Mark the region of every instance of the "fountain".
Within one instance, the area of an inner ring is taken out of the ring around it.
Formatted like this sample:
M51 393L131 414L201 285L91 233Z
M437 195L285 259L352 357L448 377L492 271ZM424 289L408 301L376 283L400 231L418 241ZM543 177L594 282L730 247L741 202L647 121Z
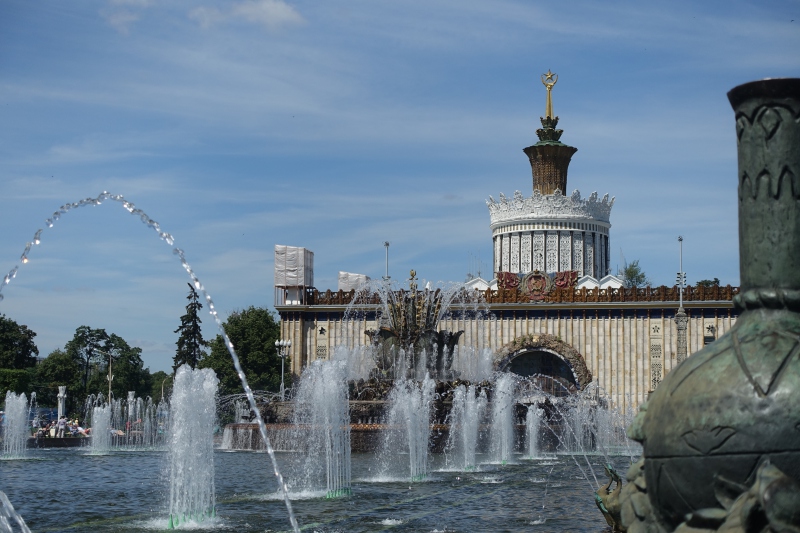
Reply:
M492 462L504 464L510 461L515 447L514 434L514 410L515 398L514 394L515 380L512 374L502 374L496 379L491 404L492 408L490 436L490 457Z
M477 394L475 385L469 385L468 389L462 384L457 386L453 396L452 407L447 420L449 431L445 452L448 459L449 466L464 471L474 471L477 466L476 456L480 430L480 426L484 419L487 403L487 398L484 390Z
M324 485L326 498L351 495L351 451L347 385L345 364L335 361L316 361L303 372L295 402L294 420L296 437L295 441L301 443L304 460L304 478L302 488L312 490Z
M176 372L171 403L173 410L172 423L170 429L168 454L169 472L169 529L191 522L197 523L216 516L214 477L213 435L216 418L216 398L218 381L214 372L209 369L192 370L188 365L182 365Z
M102 454L113 448L132 450L160 449L166 445L166 428L169 423L169 406L166 400L155 404L150 397L142 398L136 397L134 392L129 391L126 400L113 399L108 400L101 394L87 396L84 409L87 424L92 428L92 450Z
M8 459L16 459L25 457L27 441L30 434L29 420L30 406L25 393L17 394L11 391L7 391L5 398L5 414L3 422L3 458Z
M277 460L267 432L266 426L258 408L253 392L248 383L233 345L226 333L213 300L187 260L183 250L177 247L171 250L179 259L182 266L191 279L193 288L204 296L209 313L213 316L225 345L231 357L234 368L241 381L244 393L255 416L261 437L270 460L288 516L293 532L299 533L300 529L293 511L286 484L279 469ZM173 236L161 228L160 224L151 218L143 211L120 195L115 195L104 190L97 198L87 198L71 203L64 204L44 222L49 229L65 215L73 210L88 206L98 206L107 200L118 202L128 213L137 217L149 228L153 230L167 245L173 246L175 241ZM45 229L41 228L36 231L31 241L27 243L20 258L22 265L28 263L30 254L34 246L41 244L41 237ZM16 264L4 277L0 287L0 302L4 297L2 291L17 275L20 267ZM60 390L60 399L65 397Z
M112 407L107 405L93 407L91 413L92 440L91 445L93 454L106 454L111 450L112 444L112 437L111 432L112 428L111 421L111 417Z
M380 478L391 494L398 482L408 488L408 480L429 482L412 484L426 502L440 497L425 487L439 484L428 473L453 468L428 452L441 444L456 461L460 476L451 478L452 487L479 488L486 478L473 477L479 468L480 436L489 430L492 460L508 463L503 470L511 484L484 490L511 502L519 491L507 490L530 481L529 471L541 471L534 462L521 466L511 458L517 451L521 399L515 394L517 379L507 374L498 375L491 385L492 353L478 345L457 347L465 329L458 323L464 316L481 314L479 300L460 286L417 290L413 271L409 290L396 290L383 283L354 313L373 313L377 328L370 333L371 346L337 347L333 362L309 366L306 388L300 387L294 397L296 426L305 432L304 441L293 446L295 452L307 442L324 461L311 460L311 453L281 455L282 467L292 471L294 457L302 457L303 469L290 475L300 485L314 477L314 486L324 486L324 497L349 495L355 479L371 484ZM217 490L222 475L230 515L223 518L237 524L235 530L252 531L250 523L235 516L243 492L275 483L287 510L264 519L264 503L249 519L261 531L288 517L294 531L299 531L287 488L253 391L248 387L229 339L220 329L240 377L257 433L273 464L274 480L252 466L252 459L240 460L241 454L214 455L210 430L214 422L213 377L198 371L179 370L169 414L169 488L168 511L172 527L194 526L214 516L220 501ZM123 444L112 439L106 449L125 446L140 450L158 449L157 427L164 422L163 408L134 397L91 404L95 424L128 433ZM83 457L105 462L94 474L104 474L109 467L118 469L112 483L125 483L121 478L138 478L145 462L160 463L156 454L138 454L137 476L119 470L123 454L110 454L104 457L71 451L59 457L84 465L76 470L91 472L95 465ZM350 429L356 425L383 432L383 453L378 457L371 453L359 454L356 462L349 454ZM48 227L71 208L115 200L157 232L160 238L172 246L172 237L122 197L106 194L62 207L48 223ZM352 512L346 498L331 498L325 507L339 513L340 530L370 531L374 526L349 522ZM205 297L213 317L221 324L212 301L185 259L182 249L173 249L197 288ZM126 502L136 516L152 514L146 495L140 504ZM58 523L57 518L35 516L42 511L29 502L22 502L40 524ZM359 411L347 411L348 390L351 399L371 404ZM393 498L375 505L370 512L406 503ZM82 491L96 495L94 479L80 480ZM325 521L306 506L302 514L311 522ZM121 530L149 529L127 520ZM271 398L269 408L290 411ZM16 268L7 275L0 290L18 273ZM81 502L81 513L98 515ZM215 459L222 458L227 466L215 468ZM475 495L463 496L463 502L474 501ZM465 527L464 519L453 517L453 521ZM445 322L454 332L438 329ZM147 472L158 472L163 466L155 466ZM39 244L40 230L31 244ZM23 264L31 248L30 244L23 255ZM274 491L263 490L268 500ZM101 502L100 495L86 501ZM227 476L229 467L238 477ZM553 491L557 484L544 487Z
M408 452L408 476L411 481L424 481L428 474L428 449L431 411L434 392L434 381L427 375L421 383L403 379L396 382L389 396L387 412L385 420L386 429L383 438L383 443L380 455L382 466L380 477L389 478L401 476L397 471L402 463L399 451Z
M464 331L451 331L437 328L444 318L452 315L457 301L462 307L461 316L479 311L480 299L462 286L454 283L450 287L418 290L415 270L410 270L409 291L396 288L385 282L368 282L360 288L345 314L346 318L358 318L367 310L374 312L377 328L365 331L373 346L371 375L383 379L415 379L421 381L427 376L436 380L449 380L457 377L454 366L470 367L461 363L456 346ZM464 354L464 358L475 354Z
M539 457L540 439L540 428L542 421L544 411L536 405L529 405L526 414L526 435L528 458L534 459Z

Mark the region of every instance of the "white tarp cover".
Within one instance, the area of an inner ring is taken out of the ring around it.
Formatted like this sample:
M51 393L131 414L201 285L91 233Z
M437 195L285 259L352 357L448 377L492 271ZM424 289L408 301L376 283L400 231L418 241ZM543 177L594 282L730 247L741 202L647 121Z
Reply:
M338 275L338 290L348 291L356 289L361 285L369 281L370 279L367 275L340 271Z
M275 245L275 268L274 285L277 287L314 287L313 276L313 252L304 248L282 245Z

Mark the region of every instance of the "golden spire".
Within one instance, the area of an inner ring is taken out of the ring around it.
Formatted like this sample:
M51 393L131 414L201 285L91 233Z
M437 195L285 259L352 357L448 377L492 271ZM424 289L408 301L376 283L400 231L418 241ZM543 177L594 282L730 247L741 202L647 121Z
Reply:
M541 77L542 82L547 89L546 110L545 117L550 118L554 117L552 107L552 102L551 93L552 87L556 84L558 79L558 75L553 73L549 69L546 74L542 74Z

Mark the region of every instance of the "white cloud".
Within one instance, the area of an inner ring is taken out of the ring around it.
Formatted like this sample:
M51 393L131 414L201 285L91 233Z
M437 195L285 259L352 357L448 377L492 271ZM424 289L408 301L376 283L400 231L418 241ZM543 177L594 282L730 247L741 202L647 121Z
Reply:
M132 24L140 19L140 15L127 10L122 10L120 11L108 11L101 13L108 23L120 33L124 35L128 35L130 31L130 27Z
M189 11L189 18L195 21L203 28L208 28L216 24L220 24L229 19L239 18L254 24L259 24L270 30L276 30L282 27L305 23L303 17L291 6L281 0L246 0L235 4L228 10L224 12L214 7L199 7Z
M275 30L285 26L301 24L305 22L302 16L292 7L281 0L247 0L234 4L229 11L223 12L216 8L200 7L193 9L189 14L189 18L197 22L201 27L206 28L223 22L229 19L241 19L254 24L262 25L269 30Z
M196 21L201 27L206 28L221 22L228 17L215 8L203 7L199 7L190 11L188 16L192 20Z
M298 24L304 22L303 18L290 6L280 0L247 0L234 6L232 13L235 16L241 17L250 22L262 24L269 29L276 29L281 26L294 24Z
M110 5L118 5L133 6L142 8L151 6L153 4L153 0L109 0Z

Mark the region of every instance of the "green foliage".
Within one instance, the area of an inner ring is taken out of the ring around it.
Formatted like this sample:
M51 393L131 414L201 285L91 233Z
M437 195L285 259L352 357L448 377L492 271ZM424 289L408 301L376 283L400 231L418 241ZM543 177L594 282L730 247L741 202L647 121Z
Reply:
M118 398L126 397L128 391L134 391L139 397L151 394L152 378L148 369L143 368L143 362L141 356L141 348L131 346L123 339L115 334L108 335L104 329L93 329L86 326L81 326L76 329L75 337L65 345L65 352L79 368L79 388L70 390L74 394L80 391L84 395L101 393L108 394L108 365L111 364L112 384L112 394Z
M31 367L35 365L39 351L33 340L36 335L36 333L28 329L26 325L21 325L0 313L0 368L9 369L23 369Z
M58 385L67 386L67 407L69 412L74 412L77 405L79 395L81 403L86 397L78 392L82 390L81 375L81 368L77 361L65 351L59 349L52 352L36 367L34 389L37 395L37 403L41 406L57 406Z
M88 395L90 373L106 356L102 354L103 348L109 337L104 329L93 329L86 326L81 326L76 329L74 337L65 345L65 349L68 355L79 365L81 378L82 392Z
M173 385L173 376L163 371L158 371L152 374L152 386L149 395L156 404L161 401L164 397L168 398L170 397Z
M647 286L651 284L651 282L639 265L639 261L638 259L626 264L621 273L624 283L625 288L638 288Z
M253 390L262 390L279 391L281 375L281 361L274 344L279 337L279 325L272 314L267 309L252 307L232 313L223 327L231 341L239 358L249 384ZM220 381L220 395L242 392L242 385L234 369L231 357L220 334L211 343L211 353L200 361L199 368L213 368Z
M697 286L700 287L710 288L715 286L719 286L720 284L720 280L716 277L711 280L705 279L697 282Z
M31 383L34 376L34 369L14 369L0 368L0 395L4 395L0 400L3 401L5 391L11 391L17 394L25 393L29 396Z
M200 360L207 355L203 348L209 346L209 343L203 339L201 329L201 320L199 316L199 312L203 307L198 298L198 294L192 285L188 284L191 291L187 297L189 301L186 307L186 314L181 317L181 325L174 332L180 334L177 344L177 351L174 357L173 372L179 367L184 364L188 364L191 368L196 368Z
M152 386L152 377L148 369L144 369L141 354L141 348L129 346L125 340L115 334L111 334L103 347L105 354L111 354L112 392L115 397L120 398L127 397L127 391L134 391L138 397L144 397L150 394ZM98 367L98 372L92 374L90 381L88 392L95 394L101 392L107 395L108 387L108 356L104 354L102 362Z

